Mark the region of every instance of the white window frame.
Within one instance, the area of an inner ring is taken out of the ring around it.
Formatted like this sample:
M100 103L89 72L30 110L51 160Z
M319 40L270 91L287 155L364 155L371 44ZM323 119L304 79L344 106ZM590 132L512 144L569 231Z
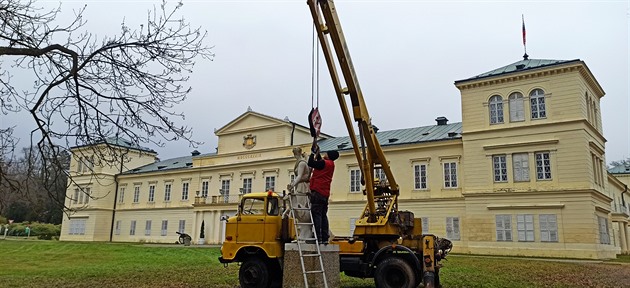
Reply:
M380 183L387 182L387 179L386 174L383 168L377 168L375 169L374 170L374 176L376 180L377 178Z
M513 242L512 219L512 215L508 214L498 214L500 215L495 215L495 219L496 237L497 242Z
M513 153L512 156L513 176L514 182L530 182L529 171L529 153Z
M499 95L494 95L489 98L488 104L490 121L490 125L496 124L500 124L504 123L504 119L503 98Z
M118 203L124 203L125 189L127 187L119 187Z
M507 171L508 171L507 164L507 156L504 154L500 155L493 155L492 159L493 175L493 179L495 183L506 182L508 182L508 178Z
M558 237L559 233L558 232L557 218L556 214L539 214L539 226L540 232L541 242L559 242Z
M252 192L252 188L253 178L247 177L249 178L243 178L243 182L242 186L243 192L241 193L246 194L247 194Z
M360 193L361 191L361 170L358 168L351 168L353 169L349 169L350 184L349 191L351 193Z
M221 181L221 186L220 193L223 197L223 202L221 203L229 203L230 188L231 180L229 179L224 179L222 180Z
M165 183L164 188L165 193L164 194L164 201L167 202L171 201L172 186L172 182L168 182L170 183Z
M454 161L450 162L444 162L442 163L443 171L443 178L444 188L458 188L457 165L458 167L457 162Z
M189 189L190 183L188 182L182 182L182 190L181 199L182 201L186 201L189 200Z
M121 220L117 220L115 226L115 232L114 230L115 235L120 235L121 231L121 226L122 222Z
M518 242L535 242L534 227L534 214L517 214L517 224Z
M74 198L72 199L72 203L74 204L78 204L79 192L80 191L77 187L77 189L75 189L74 194Z
M508 98L509 100L509 106L510 122L520 122L525 121L524 108L524 98L522 93L518 92L515 92L510 94Z
M428 165L425 163L418 163L413 165L414 181L414 189L417 190L428 190Z
M265 191L275 191L276 176L265 176Z
M145 236L150 236L151 234L151 232L152 220L146 220L145 225Z
M155 199L155 185L150 185L149 188L148 198L148 202L153 203Z
M84 204L87 205L89 203L91 195L91 189L90 187L86 187L85 189L84 187L85 196L84 200Z
M185 233L185 230L186 220L179 220L178 232L183 233Z
M599 236L600 240L600 244L606 244L610 245L611 243L611 238L609 233L609 229L608 220L606 217L598 216Z
M85 230L87 219L88 218L77 218L73 219L70 219L70 222L69 235L85 235Z
M139 203L140 191L140 186L134 186L133 203Z
M536 174L537 180L552 180L551 159L551 153L548 151L542 151L538 152L535 152Z
M136 227L136 220L131 220L130 225L130 234L128 235L133 236L135 235Z
M206 180L202 180L201 195L202 198L206 198L208 197L209 187L209 180L205 179Z
M159 235L163 236L167 236L168 232L167 230L168 228L168 220L162 220L161 229L161 234Z
M459 217L446 217L446 234L448 239L451 240L461 240L460 227L460 222Z
M350 218L349 221L349 230L350 234L348 235L354 235L354 232L356 228L356 221L359 219L357 218Z
M427 217L421 217L422 229L422 234L429 234L429 218Z
M547 114L546 110L545 92L541 89L535 89L530 92L530 103L531 115L531 119L535 120L536 119L545 119Z

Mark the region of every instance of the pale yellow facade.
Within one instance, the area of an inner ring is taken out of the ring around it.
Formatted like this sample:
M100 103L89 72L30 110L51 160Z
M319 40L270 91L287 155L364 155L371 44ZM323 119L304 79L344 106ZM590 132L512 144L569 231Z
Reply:
M628 210L621 202L625 182L606 172L605 146L599 104L604 92L583 62L578 60L458 81L455 86L461 91L462 123L458 125L428 127L428 131L445 127L459 130L449 132L449 136L425 141L411 141L390 145L380 141L400 188L399 206L423 218L425 232L452 239L455 253L607 259L629 251ZM73 179L67 196L74 200L77 187L91 187L89 204L69 202L69 206L78 208L63 219L61 240L173 243L177 240L176 230L191 234L194 243L199 243L201 222L205 223L205 244L220 244L224 236L221 216L235 214L240 195L246 192L272 190L280 193L291 180L294 161L291 150L298 145L308 152L312 139L307 128L292 122L248 111L215 132L218 138L217 153L197 154L155 162L156 154L142 149L129 149L121 174L120 161L108 168L94 168L94 177L76 172L80 148L75 148L71 168ZM328 149L342 147L336 165L328 215L334 235L350 235L354 222L364 207L366 198L351 180L358 167L352 150L335 142L335 138L325 135L319 142ZM497 107L502 107L503 119L496 118ZM520 93L521 97L509 98Z

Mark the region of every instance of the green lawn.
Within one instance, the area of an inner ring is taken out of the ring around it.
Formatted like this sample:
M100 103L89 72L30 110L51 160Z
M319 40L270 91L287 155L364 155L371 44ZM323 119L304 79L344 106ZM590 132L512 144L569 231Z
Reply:
M153 245L146 246L132 243L87 243L25 240L0 240L0 287L238 287L238 265L231 265L226 269L218 262L219 248L201 248L177 246L168 247ZM623 287L630 287L630 257L626 256L617 260L603 263L563 262L528 259L451 255L441 271L443 287ZM342 276L342 287L373 287L373 281L369 279L355 279Z

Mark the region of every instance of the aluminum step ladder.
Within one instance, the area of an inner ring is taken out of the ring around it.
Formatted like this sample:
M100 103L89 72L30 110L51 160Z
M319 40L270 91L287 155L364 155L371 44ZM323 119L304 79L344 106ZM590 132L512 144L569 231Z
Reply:
M290 211L290 217L292 217L294 221L294 229L296 236L296 243L298 248L303 276L305 288L309 287L307 275L312 274L321 274L323 282L323 287L328 288L328 287L321 251L318 242L310 206L310 201L308 201L306 207L298 207L299 203L293 203L293 199L297 199L297 194L289 195ZM307 270L305 264L305 258L317 258L319 263L319 270ZM315 253L304 253L302 245L307 244L309 241L315 244L316 249ZM308 212L309 222L300 222L296 216L297 212L303 212ZM309 226L313 236L308 238L300 238L300 229L308 228Z

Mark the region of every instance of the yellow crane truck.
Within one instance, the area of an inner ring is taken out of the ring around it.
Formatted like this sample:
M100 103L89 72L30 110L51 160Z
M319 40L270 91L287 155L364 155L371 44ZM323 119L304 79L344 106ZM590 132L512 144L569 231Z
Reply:
M334 237L330 244L339 245L340 271L351 277L374 278L376 287L417 287L420 283L429 288L440 286L440 262L453 247L449 240L429 234L422 234L421 219L409 211L399 211L398 206L399 187L376 137L351 60L333 1L329 0L307 0L325 59L328 67L349 135L356 135L346 101L349 97L359 137L350 137L353 149L361 170L367 204L355 224L354 236L346 237ZM283 195L271 192L245 194L239 205L237 214L227 219L225 237L219 259L221 263L240 263L239 280L241 287L278 287L282 285L282 276L284 244L295 240L295 232L288 218L283 219ZM385 173L387 181L380 182L374 179L375 170L380 168ZM344 78L338 77L337 62Z

